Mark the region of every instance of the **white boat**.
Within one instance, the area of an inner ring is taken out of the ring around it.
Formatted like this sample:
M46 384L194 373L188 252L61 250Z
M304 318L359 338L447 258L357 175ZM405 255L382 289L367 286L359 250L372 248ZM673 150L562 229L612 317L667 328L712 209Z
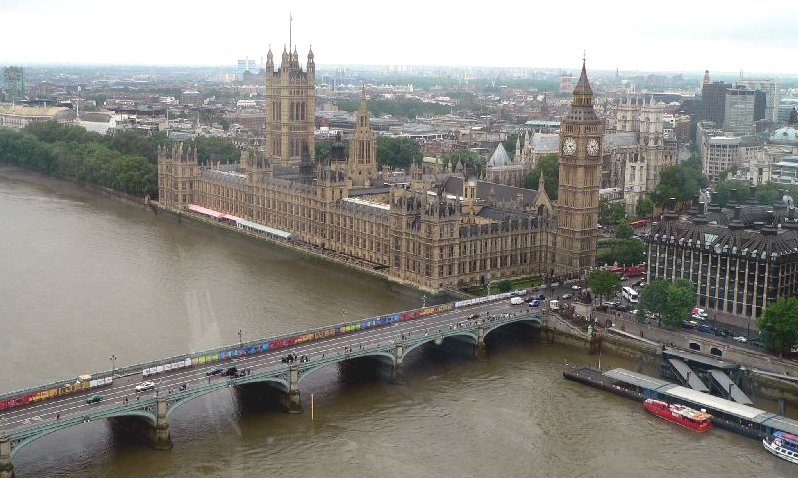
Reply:
M766 436L763 440L763 444L766 449L773 454L785 460L798 465L798 436L793 435L782 431L777 431L770 435Z

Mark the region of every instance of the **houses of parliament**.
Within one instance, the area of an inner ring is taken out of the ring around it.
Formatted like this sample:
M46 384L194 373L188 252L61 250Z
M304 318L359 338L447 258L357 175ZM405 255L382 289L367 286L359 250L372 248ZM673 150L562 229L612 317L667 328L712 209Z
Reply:
M414 165L406 172L378 170L376 136L371 129L365 90L362 95L348 152L339 137L332 148L330 159L317 164L315 157L315 61L311 49L304 71L296 51L284 50L277 69L270 48L266 64L266 117L263 149L242 154L240 164L199 166L196 151L178 145L158 151L159 202L162 207L178 211L204 211L219 217L230 218L257 231L276 231L287 240L366 265L396 280L434 291L484 284L501 279L535 275L548 276L575 276L595 264L603 124L593 109L593 94L583 65L568 114L561 124L558 202L548 199L541 180L537 191L478 180L463 164L431 168Z

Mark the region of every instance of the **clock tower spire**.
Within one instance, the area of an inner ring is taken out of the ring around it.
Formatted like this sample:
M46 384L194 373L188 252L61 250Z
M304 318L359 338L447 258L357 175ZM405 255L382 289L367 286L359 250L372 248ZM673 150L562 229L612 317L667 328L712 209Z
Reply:
M593 107L593 92L586 74L585 58L583 62L580 78L573 92L570 110L561 123L558 203L557 207L558 227L555 263L555 273L559 275L569 275L579 273L585 269L595 266L598 214L598 204L601 173L601 144L604 126L602 120L598 118Z

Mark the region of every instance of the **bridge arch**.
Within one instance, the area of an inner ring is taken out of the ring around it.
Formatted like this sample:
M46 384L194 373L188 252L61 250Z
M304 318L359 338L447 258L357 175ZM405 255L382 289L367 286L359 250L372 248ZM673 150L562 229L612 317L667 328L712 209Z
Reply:
M396 361L396 357L393 353L386 351L380 351L376 350L366 353L353 355L353 354L338 357L337 355L334 359L316 363L308 368L300 369L299 373L298 382L300 383L310 375L326 367L351 360L368 357L375 357L383 359L391 365L395 365Z
M40 430L32 434L13 441L13 445L10 454L11 459L25 447L35 441L48 435L77 426L84 425L86 422L76 417L71 419L66 418L53 424L53 426ZM104 419L120 417L133 416L141 417L149 421L154 426L157 417L152 413L142 409L140 410L125 410L111 411L110 413L95 417L90 417L92 421L98 421Z
M217 382L215 386L194 389L193 393L181 396L178 400L169 401L166 416L168 417L177 409L189 402L193 400L213 392L226 389L232 386L237 386L252 383L271 383L277 385L281 391L286 392L289 390L289 384L287 380L279 377L268 377L248 376L247 379L233 382Z
M509 319L496 323L491 323L485 327L485 336L494 331L502 327L510 324L519 323L528 323L539 328L542 327L542 321L540 317L532 316L523 316L516 319Z
M478 343L478 338L475 332L466 330L457 333L445 335L431 335L423 340L409 344L404 350L403 356L406 356L407 354L421 346L437 340L445 339L455 337L465 337L467 341L475 344Z

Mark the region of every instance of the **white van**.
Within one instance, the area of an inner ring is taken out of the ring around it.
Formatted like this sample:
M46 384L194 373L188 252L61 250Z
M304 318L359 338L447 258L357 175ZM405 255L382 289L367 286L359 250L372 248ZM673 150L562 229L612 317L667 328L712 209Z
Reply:
M549 308L552 310L559 310L559 304L558 300L551 300L549 304Z
M521 305L525 303L522 297L511 297L510 299L510 303L513 305Z

